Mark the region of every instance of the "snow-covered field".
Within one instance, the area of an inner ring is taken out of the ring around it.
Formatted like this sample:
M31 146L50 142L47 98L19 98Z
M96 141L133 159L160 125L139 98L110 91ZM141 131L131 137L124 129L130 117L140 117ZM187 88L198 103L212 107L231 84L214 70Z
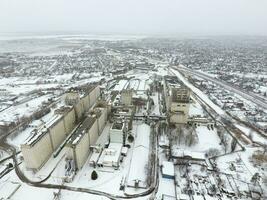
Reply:
M18 122L36 111L42 106L51 108L51 111L38 119L34 119L26 126L7 137L7 142L19 151L22 143L31 135L33 130L54 117L54 111L63 105L65 91L79 86L99 82L101 90L100 104L107 104L109 112L120 108L119 117L108 113L108 121L103 131L97 139L95 149L101 149L96 155L100 155L107 144L112 123L116 120L127 120L127 128L132 122L132 129L126 131L134 137L134 141L129 141L129 135L125 139L128 151L126 156L120 155L119 167L97 166L90 165L90 159L95 155L91 150L89 155L81 169L76 171L73 180L65 182L66 159L69 152L66 148L62 149L58 155L50 157L39 170L33 170L27 169L21 152L17 156L20 168L28 178L34 181L39 181L52 174L44 183L58 186L63 184L76 190L96 191L103 194L118 195L124 199L125 195L136 195L141 197L131 199L163 199L164 194L166 199L198 199L251 199L250 195L256 190L267 191L263 182L266 175L267 168L264 155L264 145L266 138L252 131L244 125L237 123L233 123L234 127L240 130L252 141L247 144L237 141L224 126L220 116L228 115L213 94L206 94L188 81L182 74L170 66L168 59L161 55L159 60L152 56L158 51L149 51L137 48L130 43L141 37L133 36L126 37L121 36L67 35L47 36L36 36L32 45L27 35L22 41L17 38L10 38L10 47L5 40L0 40L0 52L7 46L6 52L19 51L18 58L23 57L22 61L26 63L27 59L44 59L47 65L42 69L44 76L36 75L27 63L19 72L31 74L26 77L19 74L0 77L0 98L1 102L0 125L6 125L6 122ZM28 185L21 180L12 168L6 175L5 173L13 160L1 161L10 155L10 151L3 152L0 149L0 198L16 200L27 199L55 199L55 193L59 194L61 200L86 199L104 200L109 198L84 192L43 188ZM166 75L171 75L174 81L178 80L192 91L188 113L188 124L169 124L169 110L165 111L165 92L158 88L163 88ZM125 89L133 89L133 105L127 106L120 104L121 91ZM163 173L162 166L165 160L174 165L174 177L166 177ZM152 64L151 70L140 69L133 69L137 63L145 63ZM211 113L204 109L204 104L212 108L218 117L212 118ZM226 94L242 100L252 108L257 109L254 105L234 94ZM133 121L123 115L129 110L134 110ZM245 117L245 110L235 110L236 115ZM96 180L90 179L94 169L98 176ZM260 178L255 183L252 179L257 172ZM118 104L114 104L111 99L113 92ZM156 166L150 164L157 163L157 159L152 159L156 154L159 162ZM151 57L145 57L149 52L154 52ZM124 48L128 49L126 55L122 54ZM140 194L151 190L151 193L144 195ZM149 177L154 172L159 176ZM125 73L120 73L121 69L127 69ZM122 43L127 41L131 41L126 46ZM64 61L63 67L57 64ZM192 120L204 120L196 123ZM104 153L112 154L111 150ZM260 90L267 89L260 86ZM148 101L153 102L152 106Z

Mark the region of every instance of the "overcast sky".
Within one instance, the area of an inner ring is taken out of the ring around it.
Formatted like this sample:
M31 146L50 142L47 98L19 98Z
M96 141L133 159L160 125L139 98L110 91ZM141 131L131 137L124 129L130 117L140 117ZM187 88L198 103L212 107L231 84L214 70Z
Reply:
M77 31L89 33L154 34L206 34L211 35L224 34L263 35L267 35L267 0L0 0L0 32L60 32Z

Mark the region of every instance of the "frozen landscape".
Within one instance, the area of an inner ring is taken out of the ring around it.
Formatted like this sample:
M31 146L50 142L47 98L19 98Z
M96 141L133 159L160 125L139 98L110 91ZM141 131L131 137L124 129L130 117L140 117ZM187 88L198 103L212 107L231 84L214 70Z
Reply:
M93 35L83 35L54 35L44 36L2 37L0 41L0 199L20 200L25 199L53 200L94 199L145 199L210 200L235 199L262 200L267 199L267 83L267 38L222 38L218 37L208 40L201 38L188 39L162 38L150 38L145 36ZM201 51L206 47L205 56Z

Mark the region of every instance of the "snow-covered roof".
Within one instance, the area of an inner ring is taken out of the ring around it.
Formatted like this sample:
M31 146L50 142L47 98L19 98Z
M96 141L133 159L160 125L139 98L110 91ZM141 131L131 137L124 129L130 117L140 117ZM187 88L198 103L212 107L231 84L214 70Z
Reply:
M162 173L163 175L174 176L174 166L173 162L165 161L163 161L162 164Z
M127 183L130 186L134 186L135 182L136 181L140 181L139 185L146 187L146 176L147 176L145 167L148 162L149 156L149 141L150 129L149 125L145 124L142 124L137 126L137 137L135 138L135 142L133 152L131 164Z
M71 137L69 141L68 140L68 144L75 145L77 145L80 141L84 134L88 133L88 131L93 125L96 120L96 118L91 116L90 116L86 118L83 122L78 128L75 132Z
M107 164L105 165L114 164L112 163L116 164L119 160L121 152L122 146L122 144L118 143L110 143L108 148L104 149L99 159L98 164L103 164L103 165Z
M113 90L114 91L121 91L125 88L127 88L128 84L128 80L120 80Z
M192 159L201 160L205 160L205 153L201 152L195 152L187 150L180 149L176 149L171 153L173 153L173 157L182 158L188 157Z

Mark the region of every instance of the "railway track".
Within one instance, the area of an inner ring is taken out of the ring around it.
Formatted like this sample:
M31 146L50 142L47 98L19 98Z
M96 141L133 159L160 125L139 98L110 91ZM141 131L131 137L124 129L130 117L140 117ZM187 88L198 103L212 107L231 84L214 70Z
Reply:
M238 94L244 98L254 103L260 107L267 109L267 104L265 99L249 92L244 91L240 88L237 88L230 84L224 81L216 79L208 75L201 72L192 70L185 67L177 67L176 70L180 71L193 75L197 76L204 79L215 83L229 90Z
M202 106L210 115L214 120L220 122L226 130L228 130L232 135L233 136L240 141L239 143L243 148L243 144L245 146L249 145L254 144L261 146L264 144L261 144L261 143L253 141L241 130L235 126L234 126L233 122L236 120L232 118L232 117L226 114L225 115L219 114L207 103L201 98L202 97L195 93L194 94L199 102ZM179 70L175 69L173 70L177 70L177 71ZM174 73L173 73L174 75L176 74ZM241 141L242 145L240 143Z

